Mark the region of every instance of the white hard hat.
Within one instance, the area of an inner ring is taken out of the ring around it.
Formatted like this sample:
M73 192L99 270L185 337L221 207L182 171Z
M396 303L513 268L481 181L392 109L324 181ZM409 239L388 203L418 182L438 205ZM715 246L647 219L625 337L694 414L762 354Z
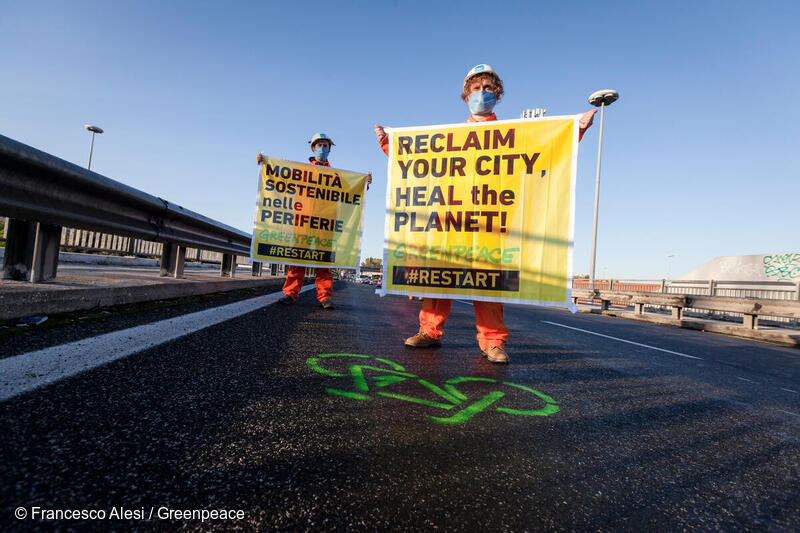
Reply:
M316 141L321 140L327 140L332 144L330 145L335 145L332 140L327 134L320 132L314 134L309 142L313 147L313 145Z
M493 73L497 75L491 66L487 64L480 64L473 67L468 73L464 79L464 83L471 77L478 74L487 73Z

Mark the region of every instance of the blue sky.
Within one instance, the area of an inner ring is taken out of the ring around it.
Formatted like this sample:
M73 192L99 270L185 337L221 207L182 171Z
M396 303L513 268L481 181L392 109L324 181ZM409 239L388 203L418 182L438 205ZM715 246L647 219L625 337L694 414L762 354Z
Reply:
M459 97L462 77L475 63L491 63L504 80L506 96L496 109L499 118L516 118L524 108L545 107L550 116L588 111L587 96L596 89L615 88L622 97L606 113L597 267L599 276L657 279L666 275L668 253L675 253L672 271L676 277L717 256L800 251L800 149L800 108L795 95L800 82L799 4L795 2L603 2L477 2L67 2L0 2L0 133L83 166L88 159L89 135L82 126L93 122L107 131L96 139L92 170L249 232L252 226L258 151L289 159L306 160L310 135L324 130L337 142L330 159L335 167L374 172L375 181L366 201L364 256L382 255L386 159L374 140L373 125L408 126L462 122L469 113ZM581 142L576 197L574 272L588 274L599 120Z

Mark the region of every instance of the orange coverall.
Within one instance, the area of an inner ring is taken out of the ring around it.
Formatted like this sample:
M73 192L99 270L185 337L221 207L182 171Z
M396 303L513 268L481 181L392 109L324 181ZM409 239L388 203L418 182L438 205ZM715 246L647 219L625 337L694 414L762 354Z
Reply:
M473 301L477 331L477 339L481 350L486 350L491 346L504 346L508 338L508 330L504 322L504 308L503 303L493 302ZM431 338L438 339L443 335L443 327L450 312L452 303L452 299L425 298L419 316L420 330ZM388 135L380 141L380 145L384 152L389 156ZM496 114L490 114L485 121L497 121ZM477 122L471 115L466 122Z
M304 282L306 267L293 265L289 267L288 273L283 288L283 293L289 296L295 301ZM333 293L333 282L332 273L329 268L324 268L316 267L316 274L315 281L317 293L317 298L320 302L331 297ZM328 162L320 162L313 158L309 158L309 163L314 165L331 166Z

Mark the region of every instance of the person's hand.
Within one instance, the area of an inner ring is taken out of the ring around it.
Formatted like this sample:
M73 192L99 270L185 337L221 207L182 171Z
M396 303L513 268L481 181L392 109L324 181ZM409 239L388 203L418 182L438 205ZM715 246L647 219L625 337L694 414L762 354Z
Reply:
M593 120L594 116L597 112L597 109L593 109L581 115L581 117L579 120L579 127L581 135L593 124Z
M387 135L383 126L377 125L375 125L374 129L377 139L379 143L383 141L383 140Z
M372 177L371 173L366 174L366 178L367 190L369 190L369 187L372 182Z
M264 160L263 153L259 152L257 155L257 164L261 164L263 161Z

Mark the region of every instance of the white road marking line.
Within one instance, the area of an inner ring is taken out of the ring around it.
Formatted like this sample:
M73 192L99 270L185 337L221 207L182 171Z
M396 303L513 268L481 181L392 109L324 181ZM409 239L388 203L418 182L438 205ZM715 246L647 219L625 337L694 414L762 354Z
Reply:
M245 314L276 302L283 295L281 291L274 293L156 322L40 350L0 359L0 402L23 393L159 345ZM313 284L303 288L301 292L315 288Z
M795 413L781 409L777 409L781 412L791 415L795 416L800 417L800 414Z
M756 381L741 377L738 377L737 375L737 379L748 382L753 383L757 383Z
M671 354L691 359L702 360L702 358L673 351L649 345L623 339L595 332L562 324L549 321L541 321L548 324L549 324L598 336L642 347L644 347Z
M793 393L798 394L799 394L798 391L786 388L781 388L781 390L782 390Z

